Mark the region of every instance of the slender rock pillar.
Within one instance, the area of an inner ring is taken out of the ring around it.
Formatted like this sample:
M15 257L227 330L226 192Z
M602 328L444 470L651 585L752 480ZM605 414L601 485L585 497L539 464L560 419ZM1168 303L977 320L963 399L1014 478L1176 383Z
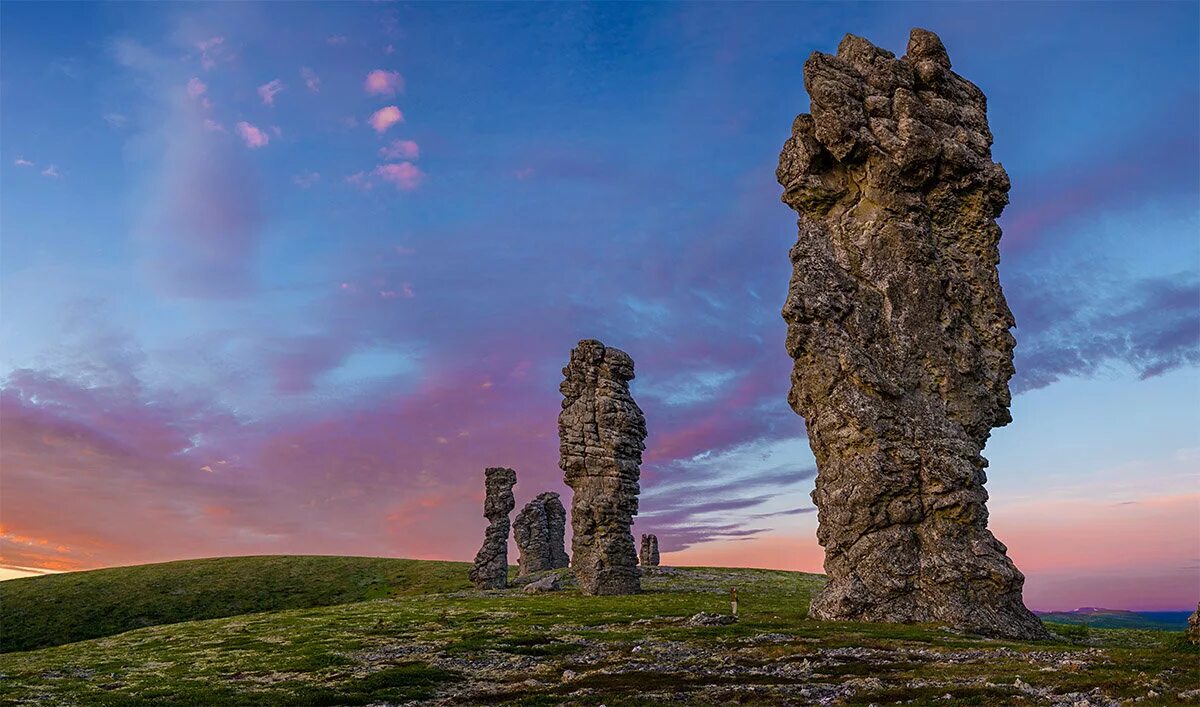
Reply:
M528 503L516 517L513 527L513 532L520 554L518 565L520 575L565 567L570 563L564 547L566 512L558 493L544 492Z
M485 489L484 514L490 523L486 531L484 542L475 559L474 564L469 573L470 580L480 589L502 589L506 587L508 567L507 560L508 538L510 527L509 514L515 506L515 499L512 490L516 483L515 471L508 468L488 468L485 472Z

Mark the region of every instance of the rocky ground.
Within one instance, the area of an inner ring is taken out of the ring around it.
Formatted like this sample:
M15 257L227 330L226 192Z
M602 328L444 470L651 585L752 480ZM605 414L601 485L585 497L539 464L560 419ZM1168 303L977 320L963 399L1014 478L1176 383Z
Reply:
M565 590L531 595L517 588L493 592L465 591L263 613L153 627L52 648L0 656L0 701L6 704L579 704L949 704L1110 705L1200 704L1200 652L1183 644L1181 633L1052 626L1054 641L1031 643L983 639L932 626L894 626L810 621L806 617L809 595L824 580L820 576L776 571L666 567L647 570L641 596L580 597L566 569L557 571ZM728 589L738 587L740 620L729 624Z

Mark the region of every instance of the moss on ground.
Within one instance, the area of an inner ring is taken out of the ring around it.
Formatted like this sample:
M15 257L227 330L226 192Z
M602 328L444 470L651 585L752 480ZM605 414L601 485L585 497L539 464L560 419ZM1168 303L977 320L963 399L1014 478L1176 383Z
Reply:
M231 704L303 705L420 703L634 705L671 701L683 704L898 704L1043 704L1142 699L1138 704L1200 704L1200 653L1168 632L1095 629L1042 643L988 640L929 626L815 622L806 618L809 597L824 578L800 573L712 568L661 568L644 577L645 592L637 596L583 597L573 590L530 596L518 589L481 593L453 586L437 594L400 595L342 604L272 611L148 627L87 641L0 656L0 701L9 704ZM728 587L739 587L740 622L723 626L691 626L685 619L699 612L726 613Z

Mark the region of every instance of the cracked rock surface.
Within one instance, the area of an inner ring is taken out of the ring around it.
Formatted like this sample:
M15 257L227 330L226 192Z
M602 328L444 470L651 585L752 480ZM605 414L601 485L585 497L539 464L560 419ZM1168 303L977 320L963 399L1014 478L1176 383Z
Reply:
M528 503L516 517L513 527L513 534L520 554L518 564L520 576L542 571L566 567L570 564L564 544L566 512L558 493L544 492Z
M508 538L510 527L509 514L515 506L515 499L512 490L516 483L516 475L513 469L496 467L485 469L485 488L484 515L489 521L482 547L477 554L469 574L470 579L478 589L502 589L506 587L508 566L507 560Z
M641 537L641 550L639 555L642 566L658 566L660 562L658 540L656 534L643 534Z
M1001 232L995 221L1008 201L1009 178L992 157L984 93L954 71L941 39L927 30L914 29L901 59L857 36L846 35L834 56L815 52L804 64L804 82L811 99L811 113L798 116L781 154L777 177L784 189L783 200L798 213L798 239L790 253L794 271L782 315L788 326L786 345L794 363L788 402L805 420L819 472L814 493L829 585L812 601L812 617L828 620L944 623L992 636L1042 639L1046 630L1022 603L1023 577L987 526L984 446L992 428L1009 423L1014 321L1002 292L997 271Z
M571 352L560 389L564 397L559 418L560 462L566 484L573 489L572 512L572 567L583 595L629 594L640 591L638 559L630 526L638 510L640 466L646 433L645 417L629 392L629 383L634 377L634 366L629 354L594 340L582 340Z

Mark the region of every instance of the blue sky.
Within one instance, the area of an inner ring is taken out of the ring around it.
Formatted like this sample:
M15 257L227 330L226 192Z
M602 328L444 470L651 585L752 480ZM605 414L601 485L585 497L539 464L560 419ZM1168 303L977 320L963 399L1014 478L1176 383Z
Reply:
M3 562L66 569L216 554L310 552L468 558L478 544L481 468L502 463L519 471L518 502L561 485L554 431L560 369L576 339L594 336L633 355L650 429L638 531L658 530L667 562L744 561L814 570L821 564L808 497L814 468L800 419L787 408L782 318L795 216L779 202L774 163L795 115L808 109L800 66L812 51L832 52L847 31L901 54L911 26L939 32L957 71L987 92L995 153L1014 183L1003 219L1001 278L1018 322L1014 422L988 444L992 524L1026 574L1035 609L1107 604L1146 608L1183 607L1200 591L1197 473L1200 316L1198 10L1194 4L812 4L281 4L6 3L0 11L0 187L0 374L4 379ZM1041 552L1038 536L1057 532L1063 554Z

